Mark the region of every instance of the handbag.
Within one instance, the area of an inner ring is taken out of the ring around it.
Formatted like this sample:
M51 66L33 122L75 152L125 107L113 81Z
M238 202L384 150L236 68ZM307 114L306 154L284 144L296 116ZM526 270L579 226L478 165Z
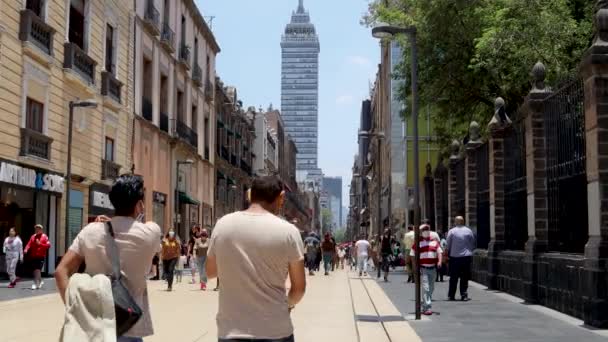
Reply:
M116 334L120 337L132 328L139 320L143 316L143 311L135 301L122 281L122 276L120 268L120 260L119 251L115 239L115 234L111 222L106 222L107 232L110 237L106 246L106 252L111 261L112 267L111 285L114 302L116 321Z

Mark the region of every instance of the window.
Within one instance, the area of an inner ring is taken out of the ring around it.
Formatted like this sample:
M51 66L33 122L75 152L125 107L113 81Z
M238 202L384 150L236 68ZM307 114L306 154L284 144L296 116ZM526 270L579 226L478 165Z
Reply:
M112 138L106 137L105 140L105 160L110 161L114 161L114 141Z
M170 11L170 0L164 0L164 4L163 15L164 20L163 23L166 23L164 24L169 25Z
M179 122L185 122L184 113L184 99L183 101L184 94L182 91L178 91L177 94L177 105L176 112L177 110L177 115L176 115Z
M181 21L181 44L182 46L185 45L186 41L186 20L184 16L182 14Z
M75 44L84 50L85 48L85 0L70 0L69 23L69 30L68 35L69 41Z
M105 67L105 71L115 74L114 59L114 28L109 24L107 24L106 31L106 46Z
M209 118L207 117L205 117L204 122L204 146L205 150L207 150L209 146L209 133L210 135L209 126Z
M191 124L191 128L196 132L197 132L198 122L198 111L197 106L193 105L192 107L192 111L191 115L192 117Z
M26 9L30 10L35 13L38 17L43 17L43 0L27 0L26 5Z
M26 101L26 128L36 131L40 133L43 133L44 108L43 104L32 99L28 97Z
M199 38L195 37L194 42L194 56L193 63L194 65L198 65L198 39Z
M210 57L208 54L206 57L206 74L207 80L210 80Z

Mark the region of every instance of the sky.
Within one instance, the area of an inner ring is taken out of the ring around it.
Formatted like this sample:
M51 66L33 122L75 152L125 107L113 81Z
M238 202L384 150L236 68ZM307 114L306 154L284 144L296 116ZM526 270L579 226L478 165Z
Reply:
M319 73L319 166L327 177L341 176L343 180L343 204L348 207L351 170L357 148L357 131L359 124L361 101L369 97L369 89L374 80L380 58L379 42L372 37L370 29L361 25L360 21L367 8L368 0L304 0L304 6L309 13L319 35L321 47ZM280 109L281 56L280 41L286 24L290 21L292 12L297 9L298 0L197 0L198 7L207 20L212 16L212 30L221 48L216 64L217 72L225 84L237 87L237 92L245 107L253 106L267 108L271 102L275 109Z

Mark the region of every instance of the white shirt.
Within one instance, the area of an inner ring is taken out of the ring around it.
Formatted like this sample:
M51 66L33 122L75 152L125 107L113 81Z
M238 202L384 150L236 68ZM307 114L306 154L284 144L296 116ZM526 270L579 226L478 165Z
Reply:
M360 240L356 242L355 246L357 250L357 255L360 256L368 256L368 251L370 247L370 243L366 240Z

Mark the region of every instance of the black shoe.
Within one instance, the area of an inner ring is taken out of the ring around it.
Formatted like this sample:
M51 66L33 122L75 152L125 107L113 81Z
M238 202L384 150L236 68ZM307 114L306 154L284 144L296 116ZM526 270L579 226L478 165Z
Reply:
M471 299L467 296L462 296L461 300L467 302L465 301L470 301Z

